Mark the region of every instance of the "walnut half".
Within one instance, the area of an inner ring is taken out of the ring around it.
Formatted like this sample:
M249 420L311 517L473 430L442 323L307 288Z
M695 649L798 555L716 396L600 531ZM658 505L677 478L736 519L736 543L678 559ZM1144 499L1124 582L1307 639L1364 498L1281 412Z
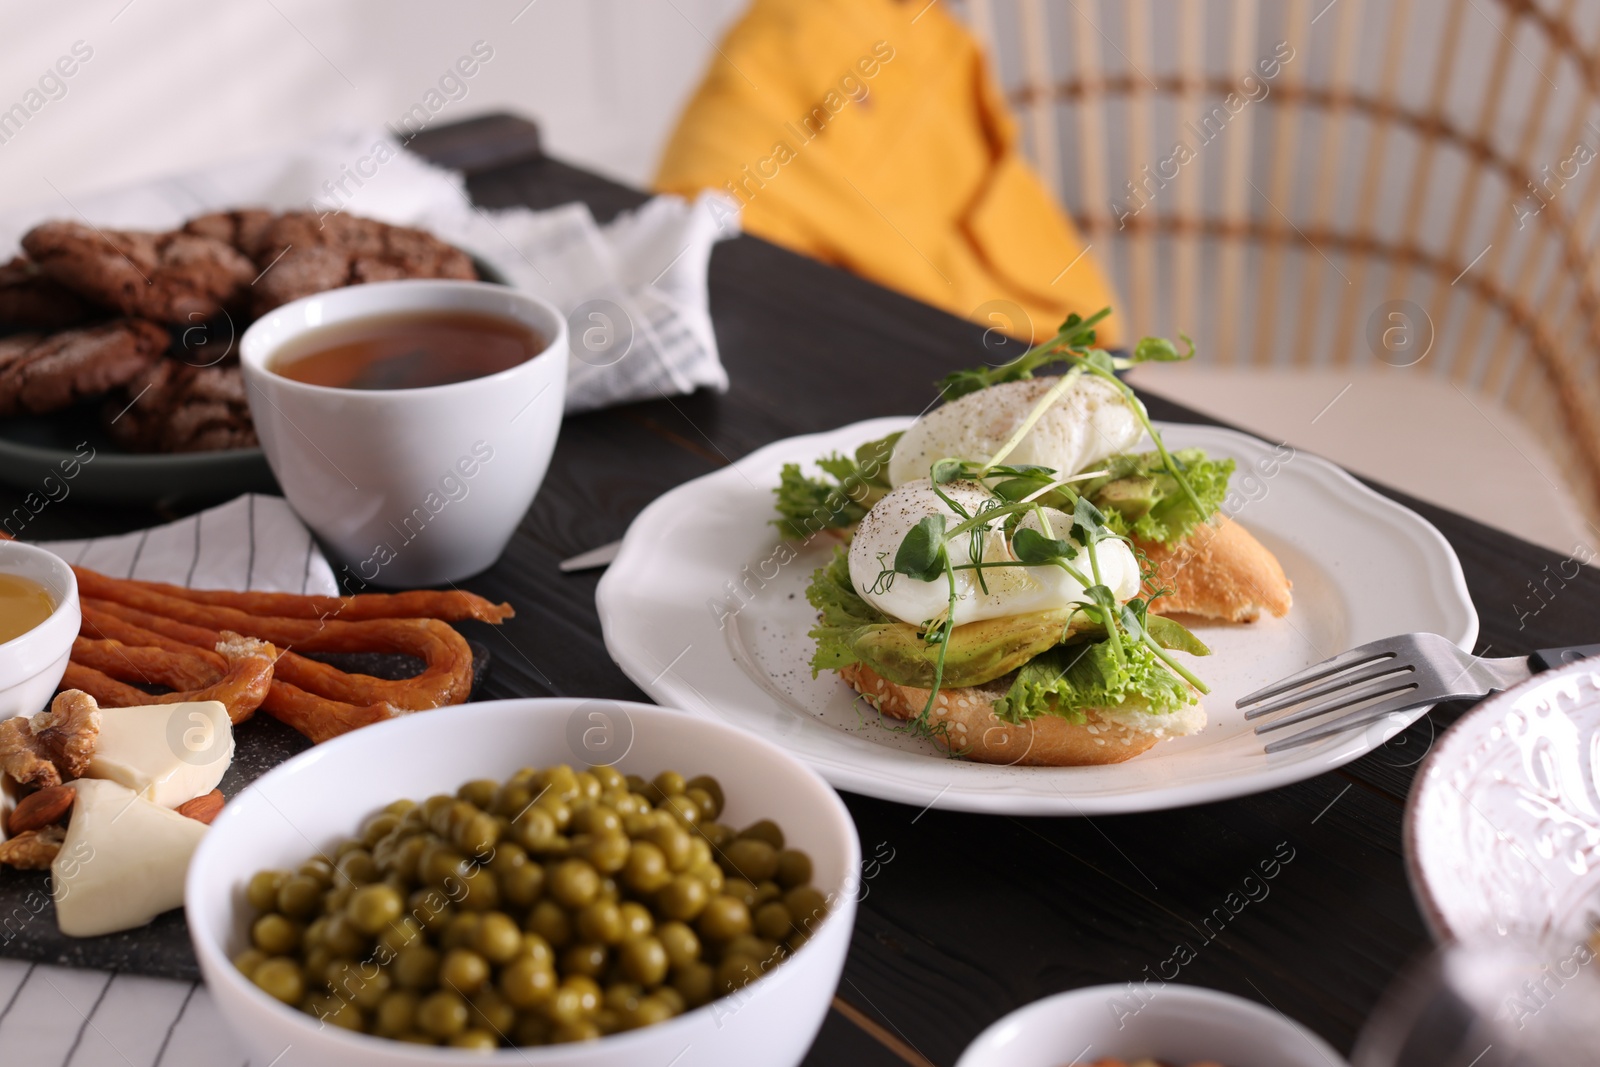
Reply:
M64 827L52 825L36 831L25 831L0 843L0 863L21 869L36 870L49 869L63 844L66 832Z
M78 690L66 690L56 697L49 711L28 718L19 716L0 722L0 771L22 784L43 787L62 784L63 779L79 778L87 769L95 748L101 721L98 705L92 697Z

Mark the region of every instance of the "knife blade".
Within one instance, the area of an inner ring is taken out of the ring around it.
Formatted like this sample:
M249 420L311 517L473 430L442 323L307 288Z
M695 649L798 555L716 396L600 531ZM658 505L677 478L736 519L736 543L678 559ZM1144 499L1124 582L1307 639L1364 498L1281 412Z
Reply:
M620 539L597 547L561 561L557 567L563 574L604 567L616 558L622 543Z

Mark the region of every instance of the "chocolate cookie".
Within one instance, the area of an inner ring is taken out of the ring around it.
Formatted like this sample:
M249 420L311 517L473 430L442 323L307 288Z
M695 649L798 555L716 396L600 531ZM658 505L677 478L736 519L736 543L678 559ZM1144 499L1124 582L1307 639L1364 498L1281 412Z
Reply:
M132 380L103 408L107 429L113 439L129 450L147 452L190 452L252 447L258 443L250 417L243 380L238 365L197 367L169 358L160 360Z
M51 334L29 333L0 338L0 417L25 413L41 414L61 410L81 400L96 396L127 382L159 361L170 340L165 329L146 320L125 319L90 327L71 329Z
M265 245L268 230L279 216L273 212L262 209L242 209L212 213L191 219L183 228L185 232L218 240L229 245L254 261L259 255Z
M55 220L36 227L23 237L23 248L46 276L90 300L116 308L124 314L175 324L185 324L214 316L226 305L237 302L258 271L249 259L230 245L215 238L190 233L99 230L73 222Z
M44 276L39 267L21 255L0 266L0 332L19 329L38 330L56 330L90 321L105 314L70 290Z
M267 229L256 261L264 272L253 288L252 307L259 315L293 299L334 288L374 281L416 278L478 279L469 255L423 231L342 214L324 215L295 211L278 217Z

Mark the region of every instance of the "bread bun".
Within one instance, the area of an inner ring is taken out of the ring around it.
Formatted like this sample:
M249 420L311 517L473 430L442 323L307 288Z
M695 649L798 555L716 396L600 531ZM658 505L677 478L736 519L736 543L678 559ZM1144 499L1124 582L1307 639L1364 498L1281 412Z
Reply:
M1142 753L1164 738L1197 732L1206 724L1205 712L1196 704L1169 714L1151 714L1135 709L1090 709L1083 724L1047 714L1022 725L1007 724L993 713L994 704L1009 690L1011 675L980 686L940 689L931 716L936 741L966 758L990 764L1033 766L1077 766L1120 763ZM840 669L840 676L879 712L903 721L916 718L927 704L929 690L892 683L858 662Z
M1292 605L1291 584L1277 558L1242 526L1219 514L1172 547L1135 538L1134 544L1156 565L1158 586L1171 591L1151 604L1151 612L1162 615L1188 614L1234 622L1254 622L1264 609L1279 618L1287 614Z

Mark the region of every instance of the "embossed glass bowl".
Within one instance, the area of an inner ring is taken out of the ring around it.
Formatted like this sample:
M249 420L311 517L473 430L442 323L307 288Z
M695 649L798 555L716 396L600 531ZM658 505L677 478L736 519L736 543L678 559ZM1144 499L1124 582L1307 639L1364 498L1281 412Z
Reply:
M1403 834L1408 877L1429 929L1438 941L1509 940L1525 944L1570 945L1593 937L1600 914L1600 663L1598 657L1539 675L1480 704L1442 734L1420 770L1407 805Z

